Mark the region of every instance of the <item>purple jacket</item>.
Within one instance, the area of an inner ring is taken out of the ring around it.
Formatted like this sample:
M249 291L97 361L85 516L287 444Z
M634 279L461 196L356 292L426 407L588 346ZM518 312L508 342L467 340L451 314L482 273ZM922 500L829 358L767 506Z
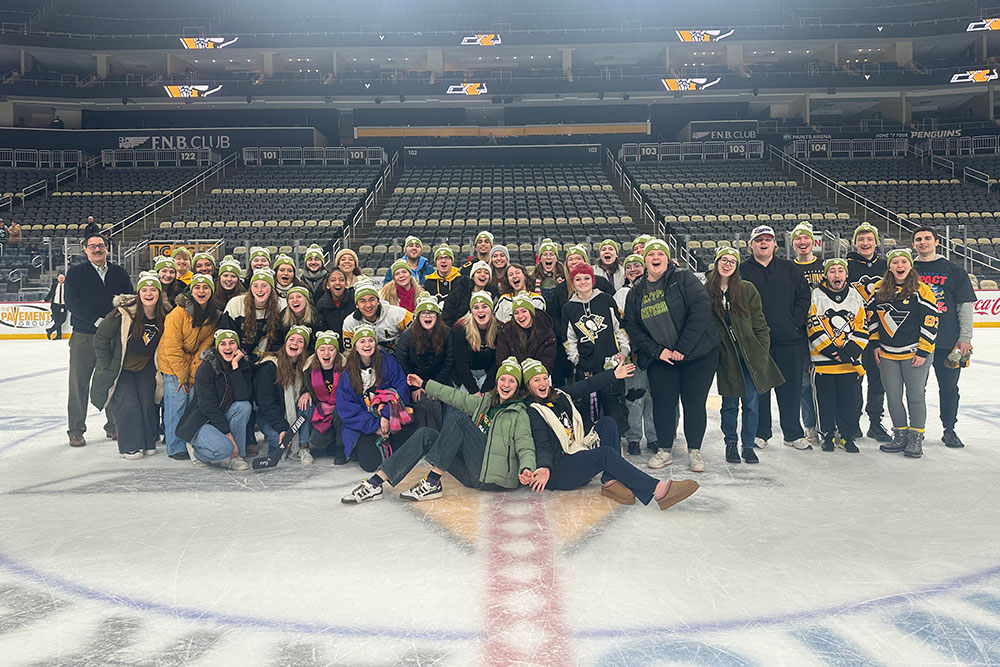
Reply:
M364 398L355 392L346 371L339 378L336 394L336 410L342 422L342 437L346 456L350 456L361 434L374 434L379 428L380 422L369 410ZM410 393L403 370L393 356L379 351L383 355L382 368L382 380L377 389L395 389L404 405L409 405ZM384 405L382 415L388 419L390 415L389 405Z

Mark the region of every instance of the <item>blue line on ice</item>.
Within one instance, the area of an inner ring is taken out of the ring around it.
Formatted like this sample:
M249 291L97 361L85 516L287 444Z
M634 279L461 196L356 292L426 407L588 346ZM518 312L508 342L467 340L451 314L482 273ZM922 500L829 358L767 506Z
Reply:
M34 372L26 374L4 378L0 378L0 383L3 383L15 381L23 379L34 378L39 376L62 372L68 370L68 367L60 367L62 368L57 368Z

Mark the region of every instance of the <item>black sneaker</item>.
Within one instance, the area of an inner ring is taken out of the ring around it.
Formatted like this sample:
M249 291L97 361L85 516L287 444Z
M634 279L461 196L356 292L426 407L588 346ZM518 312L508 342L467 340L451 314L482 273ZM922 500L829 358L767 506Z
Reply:
M893 441L893 438L883 426L880 422L872 422L867 432L867 437L871 438L880 443L889 443Z
M844 440L844 448L846 452L851 453L860 453L858 448L852 439L849 438Z
M180 461L185 460L190 460L190 456L187 451L183 451L168 455L171 459Z
M659 450L657 441L648 441L647 439L647 443L646 447L649 452L655 453Z
M641 446L639 442L629 442L627 445L627 451L628 455L641 455Z
M743 459L747 464L755 464L760 462L755 452L754 448L750 447L748 448L746 447L742 449Z
M964 444L953 428L944 429L942 440L945 445L950 448L964 448Z
M821 450L824 451L830 452L835 450L835 446L832 435L827 435L822 443Z
M728 463L740 463L741 461L737 442L726 442L726 451L725 458Z

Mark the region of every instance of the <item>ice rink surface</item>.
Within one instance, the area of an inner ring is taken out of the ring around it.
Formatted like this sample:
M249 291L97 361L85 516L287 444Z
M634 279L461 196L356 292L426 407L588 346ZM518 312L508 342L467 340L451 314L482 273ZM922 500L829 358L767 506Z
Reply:
M65 433L67 342L0 341L0 666L19 665L351 665L1000 665L1000 330L978 330L973 367L962 372L959 432L968 447L952 451L941 445L935 379L928 384L929 424L923 459L880 453L870 439L859 440L861 453L798 451L782 446L778 434L755 465L725 463L717 409L711 409L704 451L708 472L691 474L679 439L673 466L652 473L665 478L697 477L701 490L666 513L640 504L622 507L600 497L596 481L576 492L472 493L445 476L445 498L414 505L390 497L359 507L342 506L338 498L364 475L355 464L336 468L324 457L309 468L285 461L275 470L255 473L196 467L160 455L135 462L120 459L94 410L84 449L69 449ZM421 464L397 491L403 490L425 470Z

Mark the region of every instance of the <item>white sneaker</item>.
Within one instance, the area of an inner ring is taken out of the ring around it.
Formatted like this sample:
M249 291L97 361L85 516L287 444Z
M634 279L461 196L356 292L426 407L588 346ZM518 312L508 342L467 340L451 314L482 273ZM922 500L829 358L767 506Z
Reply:
M124 453L120 453L121 457L127 460L138 460L143 458L145 456L141 450L140 451Z
M649 459L647 466L651 469L660 469L672 463L672 450L668 449L659 449L655 455Z
M762 449L766 447L769 441L766 439L755 437L754 442L754 446Z
M234 471L244 471L249 469L249 465L243 458L236 456L225 459L216 462L220 467Z
M190 443L186 443L186 448L190 458L192 465L196 467L202 467L207 464L196 457L194 448Z
M313 464L314 460L309 449L307 448L300 448L298 453L298 457L299 461L302 465L309 465Z
M704 472L706 468L702 454L700 450L689 450L689 467L692 472Z
M816 428L811 428L807 427L805 430L806 434L806 438L812 446L817 447L821 446L821 442Z
M425 477L407 491L400 494L401 499L409 501L424 501L439 498L443 492L443 488L440 482L436 483L432 483Z
M143 450L143 452L144 456L148 457L153 456L157 454L157 450L154 446L154 448Z
M783 441L786 446L792 447L798 450L811 450L812 446L809 441L805 437L789 441L787 440Z
M359 504L371 501L380 500L383 496L383 492L382 485L375 487L366 479L348 494L342 497L341 502L345 504Z

